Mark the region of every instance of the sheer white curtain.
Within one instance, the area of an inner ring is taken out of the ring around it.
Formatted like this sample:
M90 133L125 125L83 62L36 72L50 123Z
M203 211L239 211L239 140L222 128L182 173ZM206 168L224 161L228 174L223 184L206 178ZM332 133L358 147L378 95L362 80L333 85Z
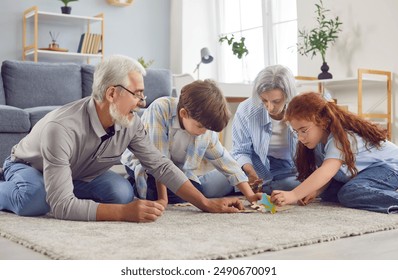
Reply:
M282 64L287 66L295 73L297 73L297 53L295 48L297 40L297 15L296 0L217 0L217 11L219 23L219 28L218 33L230 37L232 34L237 39L244 37L246 46L250 53L241 60L232 54L231 46L224 43L220 46L219 71L219 79L224 82L249 82L253 81L258 72L266 66L274 64Z

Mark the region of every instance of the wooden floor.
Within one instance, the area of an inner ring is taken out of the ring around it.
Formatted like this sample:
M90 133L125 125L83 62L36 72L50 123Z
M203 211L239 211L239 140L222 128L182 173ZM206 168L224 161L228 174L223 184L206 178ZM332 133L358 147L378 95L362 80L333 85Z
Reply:
M344 238L339 240L311 245L294 248L273 252L268 252L241 259L270 260L398 260L398 230L391 230L354 237ZM0 260L43 260L48 258L42 255L4 238L0 238Z

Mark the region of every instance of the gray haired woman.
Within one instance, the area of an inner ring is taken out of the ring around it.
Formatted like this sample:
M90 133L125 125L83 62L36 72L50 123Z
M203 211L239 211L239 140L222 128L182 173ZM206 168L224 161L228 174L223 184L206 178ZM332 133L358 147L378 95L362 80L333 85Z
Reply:
M259 72L254 82L253 93L252 97L241 103L238 108L233 121L232 136L233 148L231 154L248 176L250 185L258 185L260 190L269 194L275 189L280 190L290 190L296 187L300 183L296 178L296 171L294 160L297 138L292 129L285 123L283 119L288 103L296 94L296 90L294 77L289 69L281 65L273 65L266 68Z

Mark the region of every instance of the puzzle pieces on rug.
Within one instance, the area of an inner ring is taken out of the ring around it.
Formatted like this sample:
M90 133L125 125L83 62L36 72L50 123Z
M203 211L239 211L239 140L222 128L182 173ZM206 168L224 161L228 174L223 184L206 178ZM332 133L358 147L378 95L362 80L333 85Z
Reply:
M273 204L270 199L270 196L264 193L262 195L262 199L252 203L249 205L245 205L245 209L240 211L243 213L261 212L262 213L270 212L272 214L293 208L295 206L289 205L287 205L280 207Z
M273 214L277 212L284 211L290 209L294 207L293 205L288 205L282 206L280 207L273 204L270 200L270 196L264 193L262 195L262 199L252 203L248 202L244 196L240 196L236 197L241 200L243 204L245 209L241 210L240 209L240 213L264 213L269 212ZM194 207L191 203L187 202L183 202L185 203L181 203L171 204L171 206L176 207Z
M262 199L257 201L257 202L252 203L252 208L258 210L264 211L264 212L268 211L272 213L272 214L276 213L276 207L271 201L270 196L264 193L262 195Z
M188 202L184 202L182 203L178 203L172 204L173 206L178 207L185 207L192 206L194 205Z

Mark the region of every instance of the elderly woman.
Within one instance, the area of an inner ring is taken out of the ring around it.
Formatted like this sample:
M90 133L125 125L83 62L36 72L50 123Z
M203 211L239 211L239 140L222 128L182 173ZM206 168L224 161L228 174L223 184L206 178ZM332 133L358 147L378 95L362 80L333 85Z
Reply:
M278 65L273 65L266 68L259 72L254 82L253 93L252 97L241 103L238 108L234 118L232 130L232 136L233 148L231 153L245 172L249 178L249 184L259 186L259 190L269 194L274 190L291 190L297 186L300 182L296 180L296 169L294 163L295 150L297 142L297 138L291 129L283 119L287 107L290 100L296 95L295 80L290 70L284 66Z

